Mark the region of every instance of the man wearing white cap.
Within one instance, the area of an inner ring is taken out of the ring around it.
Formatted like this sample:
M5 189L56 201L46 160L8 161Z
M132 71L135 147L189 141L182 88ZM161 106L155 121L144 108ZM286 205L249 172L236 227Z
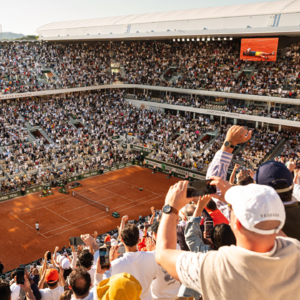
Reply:
M255 300L299 299L300 291L300 242L295 239L277 236L285 222L285 210L281 199L273 188L266 186L254 184L232 187L225 181L215 178L212 183L217 185L225 199L231 211L230 225L236 237L237 246L222 247L217 251L211 251L205 254L186 252L176 250L176 222L179 209L191 200L186 197L188 181L181 181L171 187L166 197L156 248L156 260L170 275L179 280L186 286L195 290L202 294L204 300L234 299Z

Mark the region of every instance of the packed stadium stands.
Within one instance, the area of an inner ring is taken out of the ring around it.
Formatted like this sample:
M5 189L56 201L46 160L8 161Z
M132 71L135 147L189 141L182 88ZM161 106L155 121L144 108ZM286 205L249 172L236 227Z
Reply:
M185 43L173 42L151 42L114 43L111 50L109 43L100 45L96 43L90 45L74 43L66 44L55 44L37 43L33 45L24 43L3 44L0 50L1 72L0 86L3 94L27 92L66 88L91 86L119 81L128 83L202 90L221 91L234 93L293 98L299 97L299 44L295 43L285 49L285 55L278 57L276 62L263 61L259 62L243 61L239 59L239 42L234 41ZM108 73L111 59L121 62L124 66L125 75L118 75ZM43 70L51 71L52 76L46 78ZM12 53L16 54L14 58L10 59ZM33 53L35 53L33 62Z
M18 270L7 270L4 257L0 254L0 300L140 299L145 300L255 299L265 300L300 299L299 271L300 253L300 145L300 42L299 31L300 0L287 0L202 10L174 12L52 23L39 28L40 38L36 41L0 41L0 201L33 192L35 187L65 185L75 176L79 181L92 172L94 176L108 172L121 164L135 164L151 169L154 177L157 171L183 179L172 186L166 196L164 208L149 207L152 214L131 221L126 214L121 218L120 225L105 234L101 228L93 228L93 233L82 232L80 245L70 245L60 249L55 243L43 258L32 256L32 262L26 261L24 283L20 282ZM204 195L187 198L188 184L206 178ZM268 50L258 38L270 39L279 36L275 51ZM23 248L39 247L39 224L35 223L37 239L24 242ZM247 38L258 41L259 49L243 46ZM15 227L7 231L13 234Z

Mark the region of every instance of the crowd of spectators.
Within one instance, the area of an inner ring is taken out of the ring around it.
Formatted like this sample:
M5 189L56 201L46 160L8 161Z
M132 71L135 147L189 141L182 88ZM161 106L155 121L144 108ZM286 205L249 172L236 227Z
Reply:
M244 61L240 60L240 42L234 41L190 42L142 41L134 42L96 43L71 43L67 44L45 43L25 43L13 42L0 45L0 88L3 93L10 93L29 92L53 89L110 84L119 81L127 83L174 87L186 89L199 89L246 94L295 98L300 94L299 85L300 81L299 70L299 41L281 50L276 62L261 61L257 62ZM110 64L112 60L119 62L124 66L125 74L120 75L110 71ZM44 75L49 71L51 75Z
M129 101L125 101L125 90L113 89L106 91L81 92L48 96L44 98L32 98L17 100L9 100L1 104L3 127L6 131L3 136L5 142L0 149L0 178L2 175L1 191L6 192L43 183L50 183L54 180L64 180L68 177L99 169L109 167L114 164L132 160L134 155L121 147L120 141L126 143L131 136L131 142L154 149L151 158L184 167L196 171L205 172L218 149L223 142L230 124L222 125L204 115L189 113L173 115L169 112L164 114L161 110L147 110L142 107L136 107ZM273 150L280 139L280 134L262 130L257 130L252 139L243 149L241 153L235 153L234 159L252 164L256 168ZM39 131L40 135L33 137L29 132Z
M55 89L90 86L102 84L109 84L114 82L114 76L108 76L108 70L111 58L109 44L101 44L97 43L90 45L85 43L65 44L37 43L12 42L0 45L0 88L3 93L16 93L40 91L51 89ZM50 72L51 76L45 76Z
M49 299L56 300L82 299L89 300L117 300L122 299L143 300L160 299L164 300L235 299L274 299L279 300L286 296L290 299L298 299L300 274L297 266L300 260L300 221L299 217L300 187L292 178L300 174L300 168L297 164L300 154L286 167L282 162L269 161L260 166L256 172L241 172L236 175L236 184L234 178L227 182L226 175L233 156L234 147L229 147L222 142L209 167L206 176L217 189L217 193L204 195L199 197L187 198L188 181L180 181L171 187L166 195L164 207L160 210L150 207L151 215L130 221L128 216L124 215L118 228L110 232L99 236L97 232L81 235L82 245L59 248L55 247L53 255L48 250L42 258L25 267L24 283L19 282L19 269L5 273L0 282L0 300L18 299L39 300ZM233 146L246 145L252 138L253 131L240 126L232 126L226 130L225 140L230 141ZM295 163L293 174L290 168L291 163Z

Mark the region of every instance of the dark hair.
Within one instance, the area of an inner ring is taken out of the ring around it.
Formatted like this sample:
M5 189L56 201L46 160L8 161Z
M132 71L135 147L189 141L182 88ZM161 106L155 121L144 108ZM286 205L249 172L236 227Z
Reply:
M220 247L225 246L236 245L236 239L230 226L226 224L222 223L223 224L217 224L213 229L211 239L213 243L215 251L216 249L217 251Z
M211 199L207 204L206 207L211 210L213 211L217 210L217 207L215 201Z
M78 257L78 259L80 263L80 265L86 268L86 269L90 268L93 264L94 257L90 251L86 249L82 251L81 251Z
M70 300L73 293L73 291L71 290L67 290L63 292L60 297L59 300Z
M71 267L70 269L68 269L64 270L63 275L64 279L66 280L69 275L72 271Z
M13 273L10 274L11 279L15 279L14 278L17 274L17 272L15 270L11 272Z
M137 245L139 238L139 231L138 227L134 224L127 224L121 233L121 237L124 242L125 245L129 247L133 247L133 246Z
M185 213L187 217L193 216L195 209L196 209L195 206L189 205L188 205L185 210Z
M11 292L9 284L3 280L0 280L0 300L9 300L11 296Z
M57 281L51 282L47 282L47 285L50 287L55 287L58 283L58 279Z
M81 296L85 296L89 291L91 283L91 279L90 275L86 270L84 267L79 267L74 270L70 273L69 279L70 285L75 295L80 297Z
M237 181L237 185L241 186L245 186L249 184L254 183L253 177L252 179L250 176L245 176L247 177L244 177L240 180Z
M281 197L282 202L288 202L292 200L293 189L290 190L286 192L280 193L277 194ZM278 190L288 188L288 187L287 183L279 182L281 183L276 183L276 184L272 186L275 190Z

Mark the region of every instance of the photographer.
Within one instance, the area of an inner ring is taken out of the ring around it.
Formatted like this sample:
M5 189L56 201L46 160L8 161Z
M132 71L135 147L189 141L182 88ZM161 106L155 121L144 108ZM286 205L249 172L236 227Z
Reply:
M295 239L277 236L285 223L285 211L282 201L274 189L267 186L255 184L232 187L228 182L215 178L212 184L217 186L221 192L221 196L226 200L231 211L230 225L237 240L237 246L223 247L218 251L212 251L200 254L176 250L176 226L177 216L176 211L190 201L186 196L188 183L181 181L171 187L166 197L156 248L156 260L170 275L179 280L186 286L197 291L206 299L236 299L253 300L258 299L265 300L269 299L278 300L283 298L296 299L300 293L300 288L299 284L300 274L295 266L300 260L300 243Z

